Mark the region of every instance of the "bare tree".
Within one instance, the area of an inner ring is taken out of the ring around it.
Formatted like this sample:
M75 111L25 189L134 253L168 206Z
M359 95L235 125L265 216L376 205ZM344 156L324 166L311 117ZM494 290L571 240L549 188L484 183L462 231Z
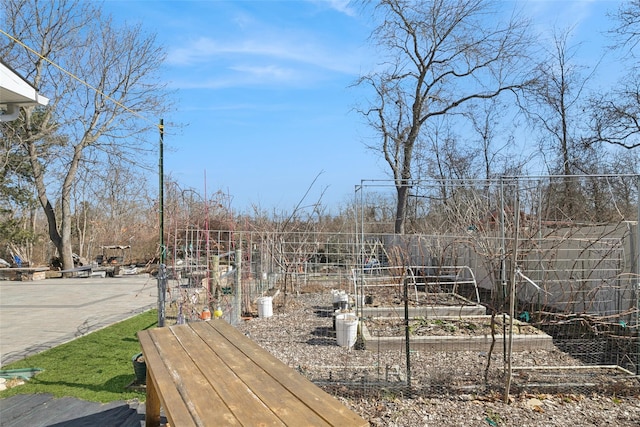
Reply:
M632 0L627 2L622 3L617 12L613 15L614 21L617 25L613 28L612 33L618 40L620 42L620 46L615 46L625 49L633 56L633 50L640 42L640 0Z
M640 147L640 102L640 82L637 78L637 69L622 79L620 85L607 94L594 96L590 101L590 123L594 136L593 143L602 142L630 149Z
M466 110L465 116L469 121L473 131L470 136L481 160L477 178L489 180L500 176L521 174L523 167L527 163L527 159L519 153L514 152L515 143L514 130L518 125L515 117L505 120L505 111L509 111L509 105L498 98L477 101Z
M613 51L617 51L623 56L620 60L621 69L628 69L617 85L607 93L595 95L591 98L589 107L590 117L590 126L594 134L593 143L601 142L628 149L640 147L640 80L639 73L640 69L635 52L640 41L640 0L633 0L628 2L624 2L613 16L615 26L611 32L614 40Z
M550 194L555 194L555 198L549 202L549 206L553 206L559 216L564 217L575 218L581 208L580 201L580 189L576 186L576 181L568 178L571 175L583 173L583 161L588 152L584 145L586 133L581 115L586 97L587 84L595 71L595 67L585 76L582 72L588 68L578 64L574 61L580 45L570 45L570 31L554 32L548 52L537 67L538 80L534 84L530 85L525 92L525 101L521 104L523 109L534 125L542 131L540 145L540 151L546 158L550 174L558 174L568 177L563 180L563 188L554 189Z
M164 58L164 51L155 45L155 37L144 33L140 27L117 27L94 3L71 0L52 2L33 0L2 0L2 28L7 29L0 45L0 53L15 68L23 71L30 83L52 100L42 119L35 121L33 108L24 110L24 121L16 142L28 157L38 198L47 218L49 237L57 249L65 270L73 267L71 235L73 225L71 200L73 185L80 169L95 170L107 159L140 164L141 154L148 148L148 131L154 130L158 114L166 108L163 85L156 74ZM61 210L53 209L57 203Z
M424 171L418 170L420 176L426 176L435 180L438 189L437 196L433 195L428 198L432 207L447 203L453 190L451 181L473 178L475 172L473 168L476 158L476 154L470 146L462 143L460 135L456 131L457 129L451 117L447 116L433 118L425 127L428 130L423 138L420 138L418 146L422 148L416 153L417 163L426 165Z
M380 136L380 144L370 147L382 153L391 170L397 191L397 204L394 232L404 234L406 210L412 178L416 143L424 131L424 125L433 119L450 113L472 100L493 98L506 91L521 87L523 80L517 71L528 48L527 23L513 14L504 21L499 11L499 3L483 0L443 0L423 1L401 0L383 0L378 2L375 10L380 13L380 23L371 35L388 59L380 68L360 78L358 84L371 86L374 96L370 106L360 111Z

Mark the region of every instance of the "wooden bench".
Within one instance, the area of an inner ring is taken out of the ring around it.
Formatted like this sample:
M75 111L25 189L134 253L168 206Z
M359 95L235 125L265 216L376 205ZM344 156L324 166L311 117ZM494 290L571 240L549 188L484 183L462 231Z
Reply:
M138 335L147 368L146 427L160 426L160 410L162 406L170 427L229 425L264 426L369 426L368 422L300 374L283 363L222 319L207 321L141 331Z
M46 273L50 269L47 267L16 267L12 268L0 268L0 280L23 281L29 281L44 280L46 277Z

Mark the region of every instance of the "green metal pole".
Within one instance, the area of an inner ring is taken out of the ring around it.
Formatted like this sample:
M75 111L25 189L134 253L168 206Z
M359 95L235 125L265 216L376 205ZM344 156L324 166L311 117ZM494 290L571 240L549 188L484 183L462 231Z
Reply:
M165 312L165 302L167 278L165 260L166 262L166 252L164 242L164 215L163 206L164 202L163 171L163 148L164 128L163 119L160 119L159 128L160 139L159 140L159 240L160 250L158 276L157 283L158 281L158 327L163 327L165 324L166 313Z
M159 130L160 134L159 145L159 224L160 234L159 238L160 244L160 264L164 264L165 262L166 253L164 245L164 218L163 207L164 201L163 178L163 146L164 130L163 119L160 119Z

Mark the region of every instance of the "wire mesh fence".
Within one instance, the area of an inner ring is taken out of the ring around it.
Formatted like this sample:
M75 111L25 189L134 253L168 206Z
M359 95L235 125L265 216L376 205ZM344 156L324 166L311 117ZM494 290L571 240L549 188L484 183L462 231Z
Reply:
M190 320L200 320L203 307L220 308L228 320L284 361L326 389L339 394L433 395L496 392L585 392L638 393L640 378L638 176L516 178L491 181L413 183L407 222L410 232L400 235L392 232L396 218L391 203L395 187L386 182L364 183L356 189L356 217L352 233L321 232L308 224L289 230L180 230L174 238L174 306Z

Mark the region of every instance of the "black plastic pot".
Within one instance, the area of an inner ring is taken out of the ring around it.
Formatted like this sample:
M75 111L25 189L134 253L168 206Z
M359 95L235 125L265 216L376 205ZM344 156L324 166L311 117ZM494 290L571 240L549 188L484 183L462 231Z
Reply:
M133 356L132 360L134 371L136 378L136 383L141 384L146 384L146 364L144 360L143 353L139 353Z

